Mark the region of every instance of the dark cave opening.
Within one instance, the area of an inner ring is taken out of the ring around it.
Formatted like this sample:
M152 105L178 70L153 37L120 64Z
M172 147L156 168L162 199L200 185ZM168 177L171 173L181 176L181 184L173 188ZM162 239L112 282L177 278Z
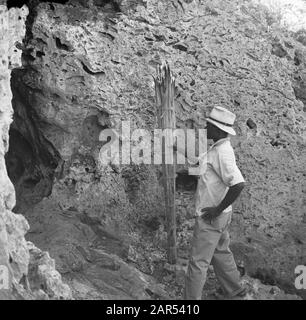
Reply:
M105 10L111 10L115 12L121 12L121 8L120 5L121 1L117 0L93 0L89 1L85 0L50 0L52 1L44 0L7 0L7 8L9 9L13 7L21 8L23 5L27 5L27 6L32 8L37 6L40 2L45 2L50 3L50 7L54 9L54 5L53 7L52 3L67 4L77 4L81 5L85 7L94 6L102 8Z
M24 5L25 5L29 6L27 5L29 4L31 0L23 0L25 1L17 0L7 0L6 3L8 9L12 8L13 7L20 8Z
M47 196L51 193L55 171L61 159L58 153L51 144L42 134L39 129L39 120L31 105L28 88L22 83L22 77L24 70L17 69L12 71L11 80L11 88L13 96L12 103L14 111L13 121L10 127L9 134L9 149L5 156L6 165L9 177L14 185L16 194L16 205L13 212L23 213L30 207L42 200L43 197Z
M40 2L44 2L57 3L64 4L68 2L70 0L55 0L57 1L51 0L53 1L41 0L7 0L7 8L9 9L13 7L21 8L24 5L30 6L34 5L34 6L38 4Z
M181 170L177 172L176 173L176 189L179 191L195 191L197 187L197 184L198 180L196 176L188 174L188 170Z
M109 7L107 8L114 10L115 12L119 12L121 11L119 2L118 1L110 0L93 0L95 6L105 8Z

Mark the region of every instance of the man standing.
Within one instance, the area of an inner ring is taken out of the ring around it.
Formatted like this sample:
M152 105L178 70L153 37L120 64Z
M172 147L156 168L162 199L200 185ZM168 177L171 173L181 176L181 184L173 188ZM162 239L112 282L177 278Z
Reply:
M207 152L201 155L197 160L198 168L202 169L199 175L196 197L196 218L188 268L185 281L184 299L189 299L201 300L202 292L206 279L207 269L212 263L216 276L219 281L224 294L229 297L242 296L246 295L246 290L239 284L240 276L232 253L229 247L230 240L228 229L231 220L232 212L231 204L236 200L244 187L245 181L239 169L236 164L234 152L227 134L236 135L233 126L236 117L233 113L222 107L215 106L207 119L207 139L212 139L214 143Z

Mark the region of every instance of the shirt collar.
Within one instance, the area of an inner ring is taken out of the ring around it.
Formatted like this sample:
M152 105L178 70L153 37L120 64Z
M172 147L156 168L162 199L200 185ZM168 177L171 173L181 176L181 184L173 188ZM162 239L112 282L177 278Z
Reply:
M213 144L212 145L210 148L212 148L223 143L223 142L230 141L230 137L225 137L227 138L223 138L219 140Z

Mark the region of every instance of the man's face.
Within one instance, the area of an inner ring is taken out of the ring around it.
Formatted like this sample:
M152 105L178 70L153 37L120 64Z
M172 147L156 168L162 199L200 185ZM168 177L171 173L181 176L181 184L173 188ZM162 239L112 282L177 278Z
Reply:
M217 137L218 135L218 131L217 133L218 128L209 122L208 121L206 126L207 134L207 139L213 139Z

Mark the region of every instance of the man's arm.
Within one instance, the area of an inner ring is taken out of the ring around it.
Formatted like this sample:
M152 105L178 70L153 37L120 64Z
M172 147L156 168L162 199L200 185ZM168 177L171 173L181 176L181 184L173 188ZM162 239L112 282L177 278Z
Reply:
M201 212L203 213L202 217L206 220L212 220L219 216L222 212L236 200L245 186L245 182L241 182L230 187L226 195L219 205L216 207L207 207L202 209Z
M221 213L222 212L236 200L242 191L245 186L245 182L240 182L242 183L239 183L230 187L225 197L222 201L217 207L219 212Z

